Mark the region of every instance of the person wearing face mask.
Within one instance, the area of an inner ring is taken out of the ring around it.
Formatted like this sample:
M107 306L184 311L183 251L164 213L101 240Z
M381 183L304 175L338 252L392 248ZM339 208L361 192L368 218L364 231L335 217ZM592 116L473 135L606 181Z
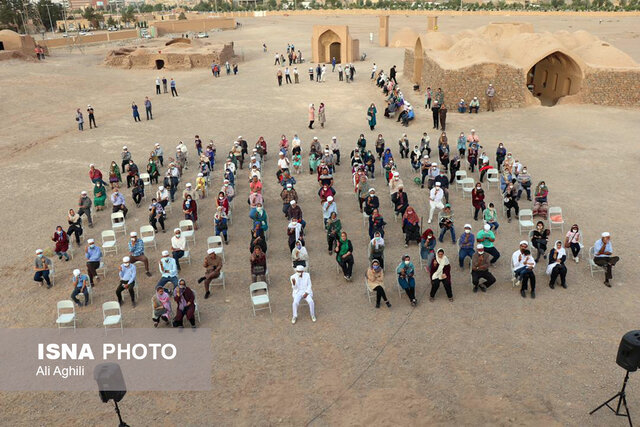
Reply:
M453 244L457 243L456 242L455 237L454 218L454 214L450 204L446 204L443 209L438 215L438 220L439 226L441 230L438 240L441 242L443 242L444 237L447 232L450 232Z
M152 319L154 323L154 327L157 327L161 319L168 325L172 315L170 296L162 287L156 289L156 293L152 299L154 314Z
M560 275L561 285L565 289L567 288L566 281L567 267L566 269L565 263L567 256L566 251L561 240L557 240L551 250L548 259L549 263L545 273L550 276L549 288L554 289L556 280Z
M225 193L221 191L221 193L220 191L216 200L216 207L221 207L224 213L228 216L229 212L229 201L226 197Z
M421 166L421 160L422 154L418 146L419 145L415 145L413 151L411 151L410 156L410 162L413 169L415 173L419 173Z
M268 229L268 221L267 214L262 205L262 204L258 203L256 207L250 210L249 217L255 222L259 222L262 229L265 235Z
M453 302L453 295L451 285L451 279L450 264L448 259L444 253L444 249L440 248L436 251L436 255L431 263L430 274L431 282L430 301L434 301L435 296L441 284L443 285L450 302Z
M410 206L408 206L402 218L402 230L405 235L405 247L408 247L409 243L413 241L419 244L421 239L420 232L420 219L417 214L415 210Z
M80 245L80 238L83 233L82 220L80 216L71 208L68 212L68 221L69 227L67 231L67 235L71 236L75 234L75 240L77 245Z
M162 256L158 262L159 268L161 274L161 278L156 285L156 288L160 287L164 287L166 283L171 282L174 290L178 284L178 270L176 265L176 261L170 256L169 251L162 251Z
M459 155L459 156L464 158L466 150L466 147L467 139L464 133L465 132L461 132L458 138L457 143L457 148Z
M384 237L384 227L386 224L383 217L380 213L378 209L374 209L372 213L369 217L369 236L371 240L373 237L375 232L380 232L381 236Z
M503 193L503 197L504 205L506 209L507 218L509 223L511 222L511 209L513 208L515 212L515 216L518 217L519 215L519 206L517 200L517 195L516 188L513 182L510 182L506 187Z
M196 328L195 321L195 295L191 289L187 287L184 279L180 279L178 288L176 288L174 295L174 300L177 304L176 314L173 321L173 327L183 328L183 318L186 317L190 323L192 328Z
M524 188L526 192L528 201L531 201L531 177L528 173L527 167L523 167L522 171L517 175L517 180L520 187L517 194L517 198L519 201Z
M156 233L158 231L157 224L159 222L163 233L165 232L165 227L164 222L166 217L166 213L161 203L158 203L156 198L153 198L150 206L149 207L149 223L153 228Z
M435 184L439 183L444 195L444 197L445 203L449 203L449 190L448 192L450 182L448 178L445 173L445 169L439 169L439 173L438 174L434 179L434 184Z
M297 240L293 249L291 253L292 265L294 269L300 265L304 267L306 272L308 270L308 266L309 256L306 248L305 248L300 240Z
M194 225L194 230L198 230L197 219L198 218L197 211L197 202L193 199L191 195L187 195L187 196L183 203L183 212L185 216L185 220L191 220Z
M503 143L499 143L498 147L496 151L496 163L498 166L498 171L501 172L501 169L504 161L507 154L506 148L504 147Z
M547 248L548 238L550 234L550 230L546 229L542 221L538 221L535 229L531 231L530 236L533 247L537 249L537 255L534 261L538 262L541 257L545 257L546 252Z
M491 230L495 231L499 228L499 224L497 220L497 212L493 203L491 202L487 208L483 212L483 217L485 225L489 225L490 229Z
M287 230L288 242L289 250L292 251L294 250L297 241L301 241L304 246L304 237L302 225L296 220L292 220L288 225Z
M407 137L404 133L403 137L398 140L399 150L400 154L403 159L408 157L409 153L409 142Z
M123 263L119 266L119 285L116 290L117 300L121 306L123 303L122 293L125 289L129 292L133 307L136 306L135 296L136 276L136 267L130 261L130 257L125 256L122 260Z
M415 269L413 264L410 259L410 255L404 255L402 260L396 269L396 273L398 277L398 283L407 295L410 301L412 306L415 307L417 303L415 296Z
M376 292L376 308L379 308L381 300L384 300L387 307L391 308L391 305L387 298L384 288L384 272L382 267L377 259L374 259L371 263L371 267L367 269L365 274L367 281L367 286L370 292Z
M324 223L325 227L330 216L335 212L337 216L338 212L337 205L334 201L334 200L333 196L329 196L322 206L323 218Z
M153 276L149 270L149 263L148 259L144 254L144 244L142 240L137 237L137 232L130 232L130 242L128 243L129 255L130 259L132 263L139 262L137 261L143 262L145 269L146 275L149 277Z
M532 209L534 217L539 216L547 219L548 213L548 204L547 200L548 196L548 188L544 181L540 181L535 190L534 197L534 204Z
M435 254L434 250L436 245L436 237L431 229L426 229L421 236L419 245L420 249L420 256L423 264L428 273L433 258Z
M436 183L430 192L429 201L430 206L428 223L432 222L433 215L436 209L440 209L440 210L444 209L443 199L444 197L444 193L442 189L440 183Z
M69 247L69 239L67 233L63 230L61 226L57 226L52 239L55 243L54 251L58 257L58 259L62 259L64 256L65 261L69 261L69 256L67 252Z
M46 280L47 285L47 289L52 287L51 281L49 275L52 264L51 260L45 256L42 249L37 249L34 264L34 270L35 272L33 280L42 286Z
M85 299L84 306L87 306L89 303L89 292L87 288L89 285L89 277L81 272L78 268L73 271L72 283L73 285L73 290L70 297L72 301L80 307L83 306L77 298L78 293L82 293Z
M404 187L403 182L400 176L399 172L395 171L393 173L393 177L389 182L390 196L393 197L393 195L397 192L400 187Z
M490 224L485 224L483 230L477 233L476 239L477 243L482 244L485 252L493 257L489 263L494 264L500 258L500 254L494 245L495 239L495 235L491 228Z
M564 248L570 248L575 262L578 263L579 261L579 255L581 248L582 235L577 224L573 224L571 228L567 233L565 237Z
M97 269L99 269L100 265L103 255L102 251L100 247L96 245L94 239L88 239L88 245L85 249L85 257L87 261L86 263L89 280L92 287L94 286L94 278L97 277Z
M476 247L476 251L471 260L471 271L473 288L473 292L476 293L479 287L482 292L486 292L486 290L496 282L495 277L490 273L489 269L490 265L489 258L485 251L484 245L480 243ZM485 280L484 284L480 284L481 279Z
M181 269L179 261L184 255L187 246L186 239L181 233L181 228L174 228L174 235L171 239L171 246L172 256L176 263L177 271L180 271Z
M280 194L283 204L282 210L286 218L288 212L291 205L290 201L298 201L298 195L292 184L288 183L283 189Z
M210 283L219 277L221 273L223 266L222 258L217 255L214 248L210 248L207 250L207 254L204 260L203 266L205 269L205 274L198 279L198 283L204 282L205 294L205 299L209 298L210 294Z
M292 294L293 300L292 309L293 313L292 320L292 324L296 323L298 315L298 307L302 298L307 301L309 308L312 322L316 322L311 279L309 273L305 272L305 268L300 265L295 268L295 273L289 277L292 288Z
M373 237L370 241L368 247L369 262L372 262L373 260L377 260L381 268L384 269L384 258L385 242L380 232L375 232Z
M336 254L336 260L342 269L344 277L347 281L351 281L352 272L354 264L353 249L351 241L349 240L346 232L342 231L339 238L336 243L334 251Z
M612 279L612 268L616 265L620 258L617 256L613 256L613 251L611 241L611 237L609 232L603 232L600 239L594 243L594 263L599 266L605 268L605 278L604 285L611 288L610 280Z
M399 187L397 192L392 196L392 202L394 205L394 211L396 216L404 216L405 213L409 205L407 193L404 191L404 187Z
M533 269L535 266L535 261L530 254L528 241L521 241L519 249L512 254L512 267L514 275L512 279L514 286L521 286L521 296L526 299L526 291L528 288L528 283L531 282L531 298L535 298L535 289L536 279Z
M471 231L472 228L470 224L465 224L464 228L464 232L460 235L458 243L459 249L459 264L461 269L465 268L464 267L464 261L466 257L473 258L474 252L475 238Z
M263 248L259 245L255 245L251 251L250 262L250 267L252 282L265 281L266 275L267 264L266 255Z
M112 211L114 213L118 212L122 212L125 218L129 209L126 208L124 195L116 188L113 192L111 196L111 201L113 206Z
M482 187L482 184L478 182L475 187L472 191L472 205L474 209L474 220L477 221L479 213L483 212L486 206L484 201L485 197L485 193Z

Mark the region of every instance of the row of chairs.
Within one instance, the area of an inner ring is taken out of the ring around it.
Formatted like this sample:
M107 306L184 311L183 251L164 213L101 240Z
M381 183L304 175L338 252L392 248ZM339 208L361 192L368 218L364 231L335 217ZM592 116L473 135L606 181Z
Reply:
M112 213L112 229L102 231L101 236L102 246L104 253L113 252L117 255L118 249L117 244L116 231L122 231L126 235L126 227L124 217L121 212ZM139 238L143 241L145 248L153 248L157 250L156 233L151 225L142 225L139 230ZM179 224L182 234L188 242L192 242L195 247L196 242L194 225L192 220L181 220ZM121 218L121 222L117 220Z
M71 328L75 331L77 324L77 316L74 302L70 300L62 300L57 303L57 314L56 323L58 326L59 334L61 329ZM123 333L122 314L119 303L116 301L109 301L102 304L103 320L103 325L106 335L109 327L116 325L120 325L121 333ZM91 290L89 290L89 295L91 295Z

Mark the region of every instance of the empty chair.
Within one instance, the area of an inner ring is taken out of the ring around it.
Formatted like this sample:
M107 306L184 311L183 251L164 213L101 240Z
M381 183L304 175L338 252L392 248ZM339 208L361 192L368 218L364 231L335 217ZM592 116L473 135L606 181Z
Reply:
M116 301L110 301L103 303L102 307L103 315L103 325L105 329L105 336L107 333L107 327L115 325L120 324L121 333L123 334L123 330L122 317L121 313L120 304ZM107 314L112 313L114 314Z
M466 178L467 178L467 171L463 170L457 170L455 176L455 182L456 190L460 188L462 188L462 180Z
M195 231L193 221L189 220L181 220L179 223L179 227L181 230L182 236L186 239L187 243L189 240L193 241L194 246L196 242L195 239Z
M562 233L564 233L564 223L565 223L561 207L549 207L548 212L548 219L549 229L557 228L561 228Z
M156 240L155 231L151 225L145 225L140 227L140 232L139 236L143 242L145 248L152 247L157 250L157 245Z
M105 256L109 252L115 252L116 255L118 251L116 237L114 230L105 230L101 232L102 245L102 249Z
M218 236L209 236L207 239L207 245L208 249L213 248L216 254L217 255L222 257L223 261L225 261L225 257L222 237Z
M191 261L190 252L187 247L185 249L183 257L179 258L181 263L185 262L191 265Z
M112 231L117 232L121 232L126 235L126 224L124 216L125 215L121 212L116 212L111 214Z
M145 188L149 186L150 186L151 182L150 181L150 175L147 173L140 173L139 176L140 180L141 179L144 184Z
M75 333L76 325L76 318L75 307L73 301L69 300L62 300L57 303L57 317L56 322L59 330L65 328L73 328ZM71 325L69 326L62 326L64 325Z
M524 231L532 230L535 228L535 224L533 220L533 214L531 209L520 209L518 218L520 234Z
M103 275L104 278L106 278L107 268L104 262L105 261L100 261L100 265L99 266L96 270L96 273L99 275Z
M197 319L198 323L201 323L200 316L199 307L197 299L197 294L195 290L193 288L192 291L194 295L194 318Z
M487 189L491 188L492 184L496 184L495 185L497 189L499 186L499 174L497 169L493 168L488 170L487 171L486 175L487 181Z
M462 195L464 200L464 198L466 198L467 193L471 198L471 194L473 189L475 185L475 179L473 178L463 178L461 182L463 193Z
M252 304L253 311L254 317L256 314L256 310L263 310L268 308L271 314L272 313L271 308L268 289L267 283L263 282L258 282L250 284L250 296ZM263 290L264 293L254 294Z
M371 303L372 293L369 288L368 284L368 280L366 276L366 274L364 280L365 289L370 305Z

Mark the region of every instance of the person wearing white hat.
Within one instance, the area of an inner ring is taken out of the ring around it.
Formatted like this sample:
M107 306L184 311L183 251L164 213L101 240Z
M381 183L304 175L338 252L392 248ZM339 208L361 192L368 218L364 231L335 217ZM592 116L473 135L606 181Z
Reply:
M173 285L173 291L178 285L178 271L175 259L171 257L169 251L166 250L162 251L162 256L158 262L161 275L160 279L156 285L156 288L160 287L164 287L167 282L171 282Z
M605 278L604 285L611 288L610 280L612 279L612 268L616 265L620 258L617 256L613 256L613 251L611 241L611 236L609 232L603 232L600 239L597 240L594 244L594 263L599 266L603 267L605 270Z
M117 300L121 306L123 304L122 293L124 290L128 290L134 308L136 305L135 297L136 275L136 269L135 265L131 263L130 257L126 256L122 258L122 263L119 267L119 285L116 290Z
M199 193L199 199L207 198L206 197L206 177L205 179L203 172L202 174L201 172L197 174L195 192ZM206 165L205 163L205 167L207 167Z
M185 188L183 191L182 195L182 199L183 201L187 199L187 196L191 196L192 199L196 198L195 197L195 192L193 188L191 183L187 183L185 184Z
M466 257L472 258L474 254L475 237L471 231L473 227L469 224L464 224L464 230L461 234L458 241L459 251L459 265L462 270L464 267L464 261Z
M324 225L326 226L326 224L329 218L334 211L338 216L338 212L337 205L334 201L334 197L332 196L328 196L326 200L326 202L324 202L322 206L323 216Z
M480 104L477 96L474 96L472 100L470 101L469 106L469 114L472 114L470 113L475 112L477 115L479 108Z
M309 273L305 272L305 267L299 264L295 269L295 273L289 277L292 288L292 293L293 301L292 308L293 314L291 322L295 325L298 315L298 307L302 298L308 302L312 322L316 322L314 301L313 300L313 296L312 285Z
M496 249L494 244L495 240L495 233L491 229L491 225L488 223L484 225L482 230L477 233L476 240L478 244L483 244L484 251L492 256L490 263L493 264L500 258L500 252Z
M218 256L215 251L215 248L209 248L207 251L207 255L205 256L203 266L205 269L205 274L198 279L198 283L204 282L205 294L205 299L209 298L210 294L210 283L221 275L223 264L222 257Z
M49 258L45 256L42 249L37 249L35 253L36 255L34 263L34 281L39 283L41 287L44 283L46 281L48 289L52 287L51 281L49 275L52 262Z
M94 284L94 280L97 276L97 271L100 267L103 255L101 248L95 244L95 240L91 238L87 240L87 246L85 249L85 254L87 270L92 288Z
M138 238L137 232L130 232L130 242L128 243L129 255L130 259L132 263L139 262L137 261L143 262L145 269L146 275L149 277L153 276L149 270L149 263L148 259L144 254L144 244L142 240Z
M160 163L161 166L163 166L163 162L164 158L163 153L164 155L163 150L158 142L157 144L156 142L154 150L154 154L158 159Z
M181 233L181 228L174 228L174 235L171 239L171 246L172 256L176 263L177 270L180 271L181 269L179 259L183 257L185 253L187 244L186 239Z
M166 208L166 207L169 202L170 194L168 190L163 186L159 186L157 191L156 194L156 199L159 204L164 208Z
M482 292L486 292L486 290L496 282L496 280L489 270L491 264L488 257L485 253L485 246L480 242L476 247L476 251L471 260L471 271L473 288L473 292L476 293L479 287ZM480 278L485 280L484 284L480 284Z
M132 158L127 146L123 146L122 148L121 157L121 173L123 174L127 172L127 167Z
M91 213L92 200L88 195L86 191L82 191L79 199L78 206L78 214L81 218L83 214L87 216L89 228L93 228L93 223Z
M535 289L536 279L533 270L535 266L535 261L531 255L528 242L524 240L520 242L519 249L514 252L512 256L512 269L514 276L512 280L514 287L521 286L521 296L526 299L526 291L528 288L528 283L531 282L531 297L535 299Z
M333 136L330 148L335 158L335 165L338 166L340 165L340 147L336 136Z
M458 104L458 112L461 113L465 113L467 108L467 105L464 99L461 98Z
M128 211L127 207L126 207L124 195L120 193L117 187L113 189L110 199L112 203L112 212L114 213L118 212L122 212L125 218L126 218ZM91 223L90 226L91 228Z
M390 197L394 197L392 196L397 192L400 187L404 187L403 181L400 177L400 176L399 172L395 171L394 171L392 176L394 176L389 181Z
M289 208L292 206L291 201L298 201L298 196L296 191L293 187L292 183L287 183L281 192L280 195L283 204L282 211L286 218L288 216Z
M94 112L94 108L89 104L87 107L88 118L89 118L90 129L97 128L97 125L95 119Z
M156 90L156 94L161 94L161 80L159 76L158 76L155 81Z
M494 103L493 105L495 94L495 89L491 83L487 87L486 91L487 101L487 111L489 111L493 112L494 110Z
M80 269L74 269L73 272L72 283L74 287L70 297L72 301L76 303L79 306L83 306L77 298L78 293L83 293L85 301L84 305L87 306L89 303L89 295L88 286L90 285L89 278L87 275L81 273Z
M429 201L430 207L428 223L432 222L433 215L436 209L442 210L444 207L443 201L444 195L440 182L436 182L434 186L430 191Z

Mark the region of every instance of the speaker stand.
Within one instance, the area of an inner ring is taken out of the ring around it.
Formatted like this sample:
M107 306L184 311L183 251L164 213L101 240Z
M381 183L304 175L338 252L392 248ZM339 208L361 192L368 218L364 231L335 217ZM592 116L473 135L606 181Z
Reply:
M597 411L605 406L607 407L617 416L627 417L630 427L633 426L626 400L626 393L625 391L630 372L628 370L626 373L621 391L616 394L612 397L590 412L589 415L591 415ZM616 399L618 399L617 404L615 409L608 404ZM624 405L625 413L621 412L621 405Z
M119 427L129 427L128 424L125 423L122 418L121 415L117 402L114 399L115 409L119 419ZM626 403L625 404L626 406Z

